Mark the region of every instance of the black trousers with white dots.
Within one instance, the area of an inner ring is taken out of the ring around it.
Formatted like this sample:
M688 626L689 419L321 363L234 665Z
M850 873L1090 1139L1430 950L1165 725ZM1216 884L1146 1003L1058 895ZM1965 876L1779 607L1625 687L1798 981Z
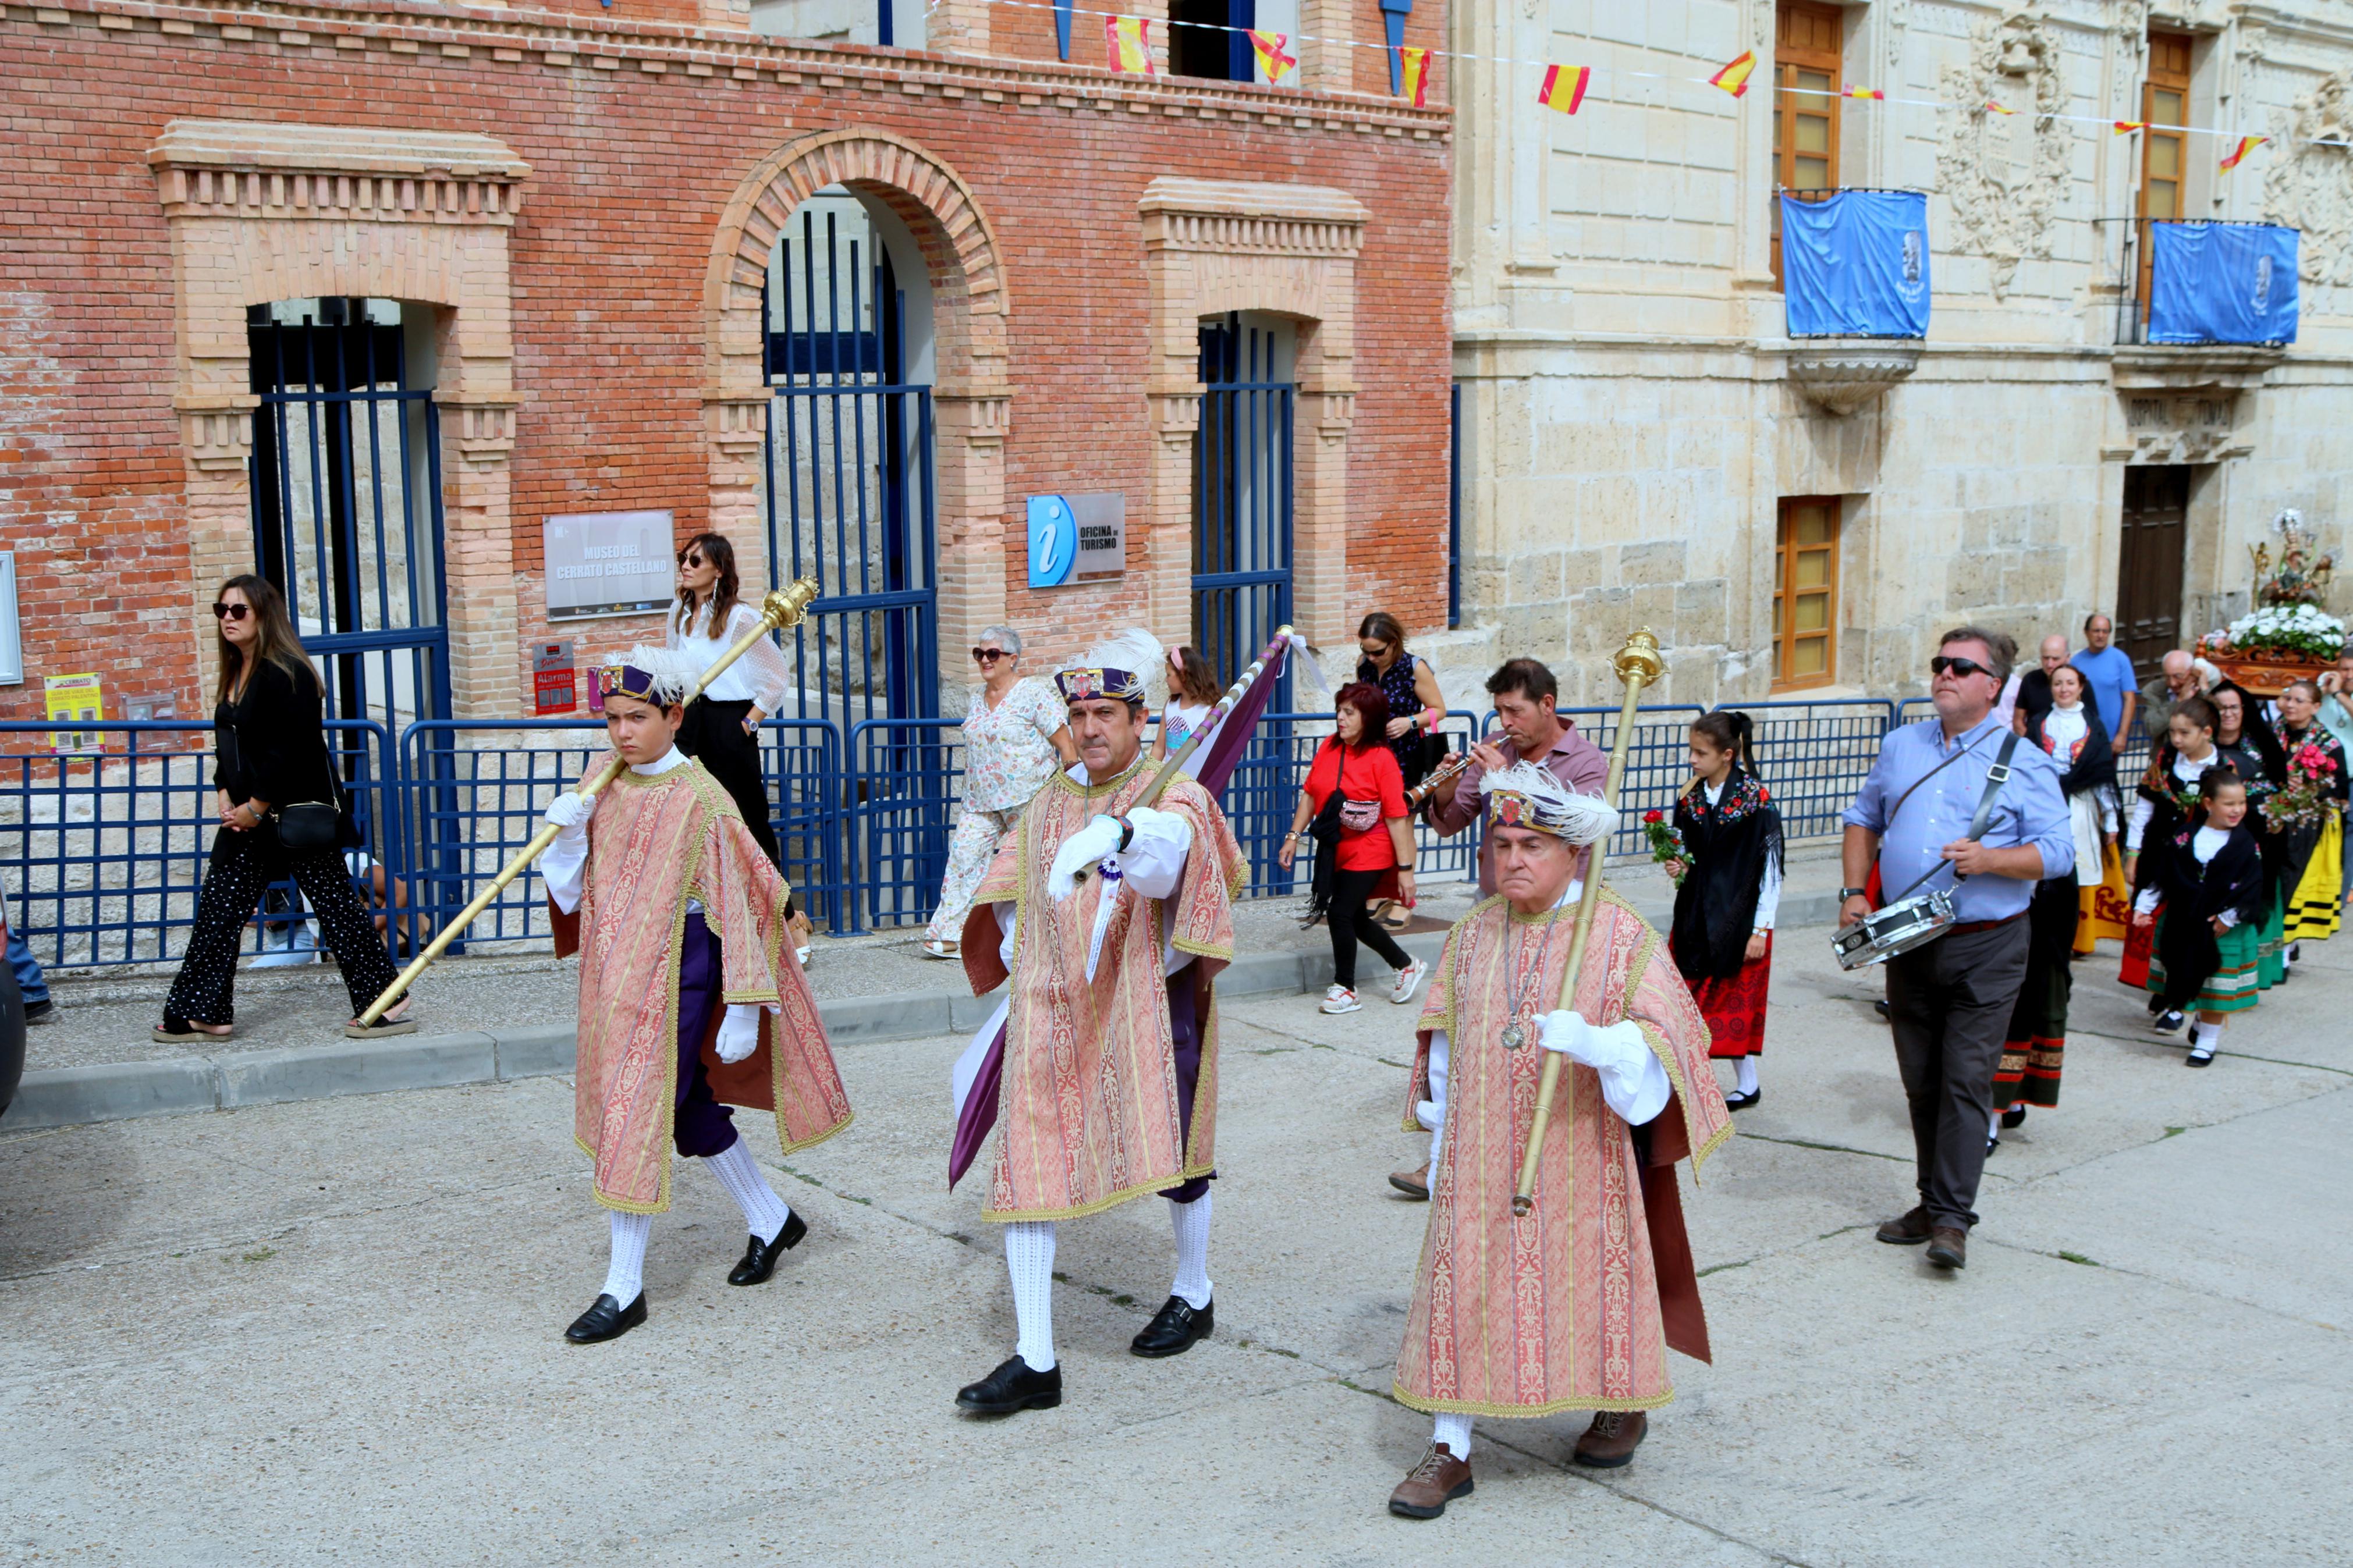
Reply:
M216 836L185 955L166 1003L166 1016L217 1025L233 1023L233 984L242 932L268 886L290 875L311 909L343 973L355 1017L397 978L385 941L353 883L342 856L333 849L294 856L279 842L274 826L266 825L249 833L223 827Z

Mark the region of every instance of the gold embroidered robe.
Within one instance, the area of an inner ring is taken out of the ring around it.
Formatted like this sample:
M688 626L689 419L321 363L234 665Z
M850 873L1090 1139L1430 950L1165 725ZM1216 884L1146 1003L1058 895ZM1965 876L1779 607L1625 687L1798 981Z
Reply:
M701 1047L707 1081L720 1102L775 1112L781 1152L788 1153L830 1137L852 1118L813 994L786 947L791 940L784 910L789 889L744 826L733 800L697 761L649 778L625 768L602 794L588 822L589 847L579 909L573 917L554 910L558 955L581 952L575 1140L595 1161L595 1195L608 1207L638 1214L667 1210L677 1089L679 981L687 903L699 900L709 929L721 943L724 1002L762 1005L759 1045L753 1055L734 1064L720 1063L712 1045L722 1014L717 1008Z
M977 890L960 948L976 995L1005 981L995 904L1013 902L1018 913L994 1156L984 1218L999 1222L1059 1219L1088 1215L1210 1173L1215 1163L1217 1026L1212 982L1234 952L1231 900L1247 877L1247 864L1219 806L1197 782L1179 779L1155 805L1187 820L1193 837L1179 888L1165 900L1123 891L1109 922L1093 982L1086 979L1086 962L1097 910L1112 883L1091 874L1068 900L1056 903L1046 891L1046 877L1061 843L1097 815L1118 816L1141 798L1153 774L1141 760L1110 786L1087 787L1057 772L1033 799ZM1170 980L1194 987L1201 1054L1188 1136L1183 1135L1167 988ZM1172 977L1163 975L1164 942L1196 959Z
M1673 1095L1648 1132L1648 1164L1641 1161L1632 1131L1606 1103L1595 1071L1566 1060L1529 1216L1515 1220L1511 1206L1546 1053L1535 1044L1506 1051L1499 1037L1509 1017L1508 949L1531 964L1543 942L1542 921L1517 915L1501 897L1482 902L1451 931L1422 1016L1404 1124L1416 1131L1415 1104L1428 1096L1430 1031L1450 1036L1445 1132L1394 1391L1400 1403L1419 1410L1525 1418L1572 1409L1650 1409L1672 1400L1668 1346L1706 1359L1705 1337L1672 1165L1688 1153L1695 1169L1733 1131L1709 1063L1709 1032L1656 931L1605 887L1577 993L1576 1010L1599 1026L1632 1019L1667 1073ZM1524 978L1538 1016L1557 1007L1576 911L1564 907L1542 976Z

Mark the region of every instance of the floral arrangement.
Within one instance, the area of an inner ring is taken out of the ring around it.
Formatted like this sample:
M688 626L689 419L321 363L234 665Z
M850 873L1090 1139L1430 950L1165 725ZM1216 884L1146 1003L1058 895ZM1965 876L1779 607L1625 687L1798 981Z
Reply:
M2338 763L2319 745L2308 741L2288 752L2285 784L2263 802L2260 809L2271 829L2281 830L2312 825L2323 819L2326 813L2338 808L2330 795Z
M1687 869L1672 877L1673 885L1680 888L1687 872L1689 861L1688 851L1680 831L1660 808L1651 808L1644 813L1642 820L1645 834L1654 862L1662 864L1671 860L1682 862Z
M2206 653L2242 656L2264 653L2332 661L2347 640L2346 623L2308 603L2267 605L2236 620L2222 631L2211 632L2200 640L2200 649Z

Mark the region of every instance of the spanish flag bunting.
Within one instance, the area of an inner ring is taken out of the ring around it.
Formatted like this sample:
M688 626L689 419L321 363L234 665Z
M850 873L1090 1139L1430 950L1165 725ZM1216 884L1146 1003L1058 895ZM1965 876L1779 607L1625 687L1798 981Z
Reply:
M1107 16L1104 22L1109 68L1115 72L1132 74L1156 74L1152 60L1149 37L1150 18L1126 16Z
M2004 115L2013 115L2018 111L1994 101L1989 100L1984 106L1987 110L1993 113Z
M1723 67L1709 79L1709 82L1736 98L1744 96L1756 65L1755 53L1747 50Z
M1842 96L1849 98L1877 100L1885 99L1884 90L1855 87L1846 89Z
M2121 135L2128 134L2145 128L2147 122L2142 121L2130 121L2118 120L2113 122L2113 134Z
M2261 136L2244 136L2239 140L2233 151L2221 161L2220 167L2223 170L2232 170L2255 148L2265 143L2270 139Z
M1400 69L1401 94L1416 108L1425 108L1430 48L1398 46L1397 50Z
M1261 73L1270 85L1282 85L1298 66L1297 58L1287 51L1288 35L1250 29L1248 33Z
M1537 95L1539 103L1573 116L1581 105L1591 74L1591 68L1549 65Z

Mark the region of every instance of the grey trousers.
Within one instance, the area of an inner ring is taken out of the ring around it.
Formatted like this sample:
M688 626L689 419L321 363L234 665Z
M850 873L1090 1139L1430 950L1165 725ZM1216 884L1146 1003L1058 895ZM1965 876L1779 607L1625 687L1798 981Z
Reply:
M1987 1152L1993 1083L2013 1008L2026 972L2031 938L2030 921L2022 917L1991 929L1951 934L1887 963L1887 991L1894 1047L1914 1128L1919 1194L1932 1225L1967 1229L1978 1222L1973 1208Z

